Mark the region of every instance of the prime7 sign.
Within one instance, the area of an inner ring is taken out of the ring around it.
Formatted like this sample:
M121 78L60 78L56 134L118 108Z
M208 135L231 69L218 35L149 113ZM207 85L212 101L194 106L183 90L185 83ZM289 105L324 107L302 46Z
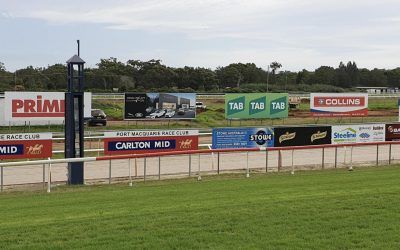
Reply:
M249 119L272 118L284 118L288 117L288 93L252 93L250 94L225 94L225 115L226 119Z

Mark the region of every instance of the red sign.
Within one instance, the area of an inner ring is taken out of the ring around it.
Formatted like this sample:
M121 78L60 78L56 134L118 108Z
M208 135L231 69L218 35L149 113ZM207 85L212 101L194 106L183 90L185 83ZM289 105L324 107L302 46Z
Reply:
M365 104L365 98L363 97L314 97L314 107L363 107Z
M117 132L106 132L104 142L104 153L108 155L133 154L176 151L194 150L198 149L198 131L190 130L170 130L168 131L139 131Z
M386 124L386 128L385 139L387 141L400 141L400 123L394 123L392 124Z
M368 94L360 93L310 93L310 109L312 116L317 117L333 117L331 116L345 117L368 116Z
M12 99L12 117L41 117L45 116L54 117L64 117L64 106L65 108L64 100L50 100L42 99L42 95L37 95L35 99Z
M52 146L51 133L28 133L26 134L0 134L0 160L7 159L22 159L43 158L52 157Z

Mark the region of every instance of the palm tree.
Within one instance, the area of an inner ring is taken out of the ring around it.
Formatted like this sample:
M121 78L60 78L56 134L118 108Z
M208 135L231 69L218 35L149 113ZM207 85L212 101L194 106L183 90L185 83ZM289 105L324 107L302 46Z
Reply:
M276 85L276 80L275 76L276 70L282 67L281 63L280 63L276 61L272 62L270 65L271 70L272 68L273 79L274 77L274 82Z

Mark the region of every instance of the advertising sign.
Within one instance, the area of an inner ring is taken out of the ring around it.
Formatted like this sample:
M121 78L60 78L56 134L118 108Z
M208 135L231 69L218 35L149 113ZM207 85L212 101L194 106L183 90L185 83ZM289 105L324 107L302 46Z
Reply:
M212 134L212 149L231 148L242 148L265 147L273 147L274 141L274 136L272 128L214 128Z
M400 123L393 123L391 124L386 124L385 127L386 132L385 135L385 140L388 141L400 141Z
M155 119L194 119L196 116L196 93L125 93L124 116L124 120Z
M308 127L274 127L274 146L277 147L292 146L315 145L331 144L331 126L312 126Z
M9 122L24 121L64 121L65 101L65 92L5 92L4 113L5 121ZM84 117L91 117L91 93L84 92Z
M249 94L225 94L225 119L246 119L269 118L284 118L288 117L288 93L253 93Z
M20 159L43 158L52 157L52 133L23 133L21 134L0 134L0 160L9 159Z
M131 154L174 151L194 150L198 149L198 130L159 130L145 131L139 130L137 131L128 131L106 132L104 134L104 153L108 155Z
M377 142L381 142L385 141L385 124L363 124L361 125L346 125L332 126L332 144L337 144L358 143Z
M310 93L310 107L312 116L317 117L349 117L368 116L368 94L360 93Z

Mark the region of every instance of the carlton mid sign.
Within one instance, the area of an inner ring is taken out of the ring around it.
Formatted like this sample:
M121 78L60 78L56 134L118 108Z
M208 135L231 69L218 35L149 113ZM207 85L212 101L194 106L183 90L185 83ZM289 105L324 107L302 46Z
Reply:
M349 117L364 116L368 116L368 94L358 93L310 93L310 107L312 115L316 117L345 116Z
M16 121L38 121L42 120L53 121L60 121L64 120L65 102L65 93L61 92L5 92L5 98L4 109L5 121L13 122ZM91 93L85 93L85 104L84 109L85 117L89 117L91 110Z
M22 134L0 134L0 160L7 159L20 159L43 158L52 157L52 133L24 133Z
M198 148L198 130L155 130L153 131L129 131L107 132L104 133L104 152L109 155L145 153L158 152L194 150Z

